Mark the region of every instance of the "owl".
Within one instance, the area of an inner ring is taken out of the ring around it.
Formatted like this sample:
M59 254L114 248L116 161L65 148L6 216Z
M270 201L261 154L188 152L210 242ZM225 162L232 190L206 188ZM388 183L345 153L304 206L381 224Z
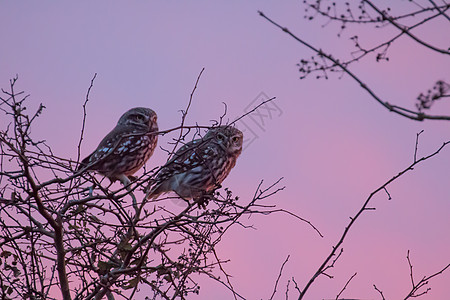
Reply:
M155 133L158 131L157 116L155 112L149 108L137 107L129 110L122 115L117 124L110 133L105 136L94 152L82 160L77 170L95 171L107 177L112 181L119 180L125 184L130 182L129 177L142 167L152 155L156 146L158 137Z
M197 201L204 196L219 187L235 165L237 159L242 151L243 137L243 133L236 128L229 126L220 126L209 129L203 138L194 140L182 146L166 164L162 168L150 185L147 194L147 199L152 198L156 198L163 193L174 191L177 195L185 200L192 199Z

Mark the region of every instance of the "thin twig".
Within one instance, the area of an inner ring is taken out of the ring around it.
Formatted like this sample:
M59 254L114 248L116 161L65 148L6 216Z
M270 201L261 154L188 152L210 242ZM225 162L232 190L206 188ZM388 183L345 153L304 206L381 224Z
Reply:
M373 285L374 289L379 293L382 299L383 300L385 300L385 298L382 291L378 289L376 285L374 283Z
M416 134L415 148L414 153L414 162L418 161L417 160L417 153L418 149L419 139L420 133L421 135L424 131L425 130L421 130L420 132Z
M90 85L87 91L86 95L85 100L82 107L83 107L83 113L82 126L81 130L80 137L77 148L77 161L76 159L77 165L80 160L81 146L81 145L84 138L85 123L86 121L87 113L86 109L89 98L90 92L93 86L95 78L96 78L97 74L96 72L91 80Z
M345 290L349 284L352 279L357 275L356 271L348 280L344 286L341 290L337 295L335 299L335 300L339 300L339 298L341 295Z
M271 296L269 299L270 300L272 300L275 295L277 291L277 287L280 279L281 278L284 267L288 261L290 257L290 255L288 255L283 263L281 267L277 278L275 284L272 295Z
M181 141L183 140L183 132L185 120L192 103L193 97L197 88L198 84L203 73L205 69L206 68L202 68L196 80L194 87L191 92L188 103L185 110L181 110L182 115L181 119L181 123L179 127L180 131L179 135L174 144L173 149L171 152L173 155L175 152L175 150L180 142ZM168 160L168 162L171 158L171 155L169 155Z
M410 278L412 287L408 294L404 299L405 300L412 298L420 297L421 296L428 293L431 289L431 287L427 287L425 290L419 291L423 288L428 284L431 279L441 274L446 271L450 267L450 263L448 264L443 268L437 272L429 276L425 276L420 280L416 283L415 282L413 272L413 266L409 254L410 256L410 252L408 249L407 254L407 259L410 271Z

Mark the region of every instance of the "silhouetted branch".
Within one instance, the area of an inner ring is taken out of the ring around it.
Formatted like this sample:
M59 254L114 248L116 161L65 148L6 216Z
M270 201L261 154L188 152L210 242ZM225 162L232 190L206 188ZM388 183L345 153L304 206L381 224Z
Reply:
M283 270L286 263L288 262L290 255L288 255L282 265L280 269L280 271L276 280L273 292L269 300L272 300L275 295L277 291L277 287L280 279L282 275Z
M375 290L379 293L382 299L383 300L385 300L385 298L382 291L378 289L376 285L374 284L373 286Z
M346 239L347 235L350 230L354 225L357 219L367 210L371 210L368 206L373 197L381 191L386 189L389 185L401 177L405 174L413 170L419 164L435 156L441 152L450 142L450 141L446 141L435 151L428 155L416 160L411 164L383 184L378 188L371 193L357 213L352 217L350 217L350 221L345 228L343 233L339 239L334 245L329 255L325 259L314 274L309 280L300 294L299 300L303 299L304 296L308 290L314 282L320 275L324 275L330 277L325 271L330 268L334 266L335 261L339 258L343 250L342 245ZM339 250L339 253L336 252Z
M177 139L175 140L173 148L171 153L174 153L180 142L183 141L186 136L189 132L191 127L184 127L186 117L189 111L189 109L192 103L193 98L202 74L206 68L202 68L197 78L193 89L190 95L190 97L187 105L185 110L181 110L182 115L181 120L181 124L179 127L180 131ZM186 128L188 130L185 134L182 130ZM170 160L172 156L173 155L169 155L168 160ZM194 127L197 128L198 130L198 127Z
M96 78L97 74L96 72L91 80L89 88L88 88L84 103L83 104L83 114L82 125L81 130L80 137L77 148L77 161L76 159L77 165L80 161L81 145L84 137L85 125L87 115L87 111L86 109L89 98L90 92L93 86L95 78Z
M411 283L412 287L408 294L404 299L405 300L418 297L428 293L431 289L431 287L428 287L424 290L420 290L423 288L428 284L431 279L441 274L449 268L450 268L450 264L448 264L443 268L437 272L429 276L425 276L420 280L416 283L415 282L413 272L413 266L409 256L410 252L408 249L407 255L407 259L410 271L410 275Z
M363 2L367 4L379 14L385 20L386 20L395 27L415 41L420 44L432 50L442 54L450 55L450 51L438 48L428 43L427 43L420 39L416 36L411 33L409 28L405 26L402 26L395 21L384 11L382 11L370 1L368 0L363 0ZM442 13L440 10L438 15L441 15Z
M419 111L430 109L433 104L437 101L441 99L450 97L450 84L447 83L441 80L440 80L435 83L435 84L432 89L430 89L425 93L427 94L422 93L421 92L417 98L417 99L420 103L416 103L416 106Z
M344 286L338 294L337 294L335 299L338 300L339 300L339 298L341 295L345 290L351 281L357 274L356 271L348 280Z
M314 52L321 59L325 59L333 64L332 66L322 67L318 69L324 72L329 68L333 69L337 67L350 77L375 100L384 107L390 111L397 114L412 120L421 121L426 119L433 120L450 120L450 116L440 115L431 115L420 112L415 112L399 106L393 105L386 101L384 101L355 74L348 69L346 63L343 63L338 59L327 53L321 49L318 49L294 34L287 28L280 25L265 15L263 12L259 11L259 15L261 16L272 24L280 29L294 39ZM318 64L315 61L314 64Z

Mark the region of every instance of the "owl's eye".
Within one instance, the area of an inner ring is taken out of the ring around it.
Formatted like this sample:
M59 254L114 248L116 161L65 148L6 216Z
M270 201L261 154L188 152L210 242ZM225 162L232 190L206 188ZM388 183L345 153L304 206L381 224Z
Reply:
M237 143L239 141L239 137L237 136L236 136L232 138L232 142L235 143Z
M136 121L140 122L144 122L145 119L144 116L140 115L135 115L135 117Z
M225 140L225 136L222 134L218 134L217 137L218 140L223 141Z

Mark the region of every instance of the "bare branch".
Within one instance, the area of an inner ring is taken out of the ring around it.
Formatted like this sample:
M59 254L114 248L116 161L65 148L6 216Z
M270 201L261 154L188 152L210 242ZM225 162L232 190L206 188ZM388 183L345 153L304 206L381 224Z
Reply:
M82 125L81 130L80 137L77 148L77 161L76 159L77 165L80 160L81 145L84 137L85 124L87 115L87 111L86 109L89 98L90 92L93 86L95 78L96 78L97 74L96 72L91 80L89 88L88 88L84 103L83 104L83 114Z
M407 259L410 271L410 278L412 287L408 294L404 299L405 300L412 298L420 297L421 296L427 294L430 290L431 292L431 287L427 287L426 289L422 290L421 289L428 285L429 281L430 280L446 271L450 267L450 263L448 264L443 268L437 272L429 276L425 276L420 280L416 283L415 282L413 272L413 267L412 263L410 259L410 252L408 249L407 254Z
M379 293L382 299L383 300L385 300L385 298L382 291L378 289L376 285L374 284L373 286L375 290Z
M332 248L331 252L325 259L313 276L309 280L300 294L299 299L300 300L302 299L307 291L317 278L321 275L329 276L328 274L324 273L327 269L334 265L334 263L341 254L342 252L342 245L345 240L347 235L350 230L354 225L357 219L361 216L364 211L366 211L369 204L373 197L381 191L386 189L389 185L401 177L408 172L414 170L415 166L435 156L441 152L450 142L450 141L446 141L434 152L415 161L383 184L378 188L371 193L357 213L352 217L350 217L350 222L345 228L343 233L339 239ZM331 260L335 257L338 250L340 251L335 259L332 264L329 264Z
M426 119L433 120L450 120L450 116L440 115L429 115L422 112L415 112L399 106L393 105L388 102L384 101L371 89L356 75L347 68L345 64L342 63L331 55L320 49L318 49L311 45L292 33L289 29L280 25L265 15L263 12L259 11L259 15L268 21L275 26L279 28L290 36L297 41L311 50L315 53L321 58L324 58L332 63L333 67L337 67L352 78L363 89L377 102L390 111L397 114L412 120L418 121L422 121Z
M420 133L421 135L424 131L425 130L421 130L420 132L416 134L415 150L414 153L414 162L418 161L417 160L417 156L418 146Z
M338 300L339 300L339 298L341 295L345 290L351 281L357 274L356 271L348 280L340 292L337 294L335 299Z
M411 33L409 29L407 27L403 26L402 26L393 20L392 19L392 18L387 15L387 13L382 11L371 2L371 1L367 0L363 0L364 3L366 3L373 9L381 16L385 19L391 24L398 29L403 33L404 33L418 43L432 50L442 54L450 55L450 51L442 49L435 47L432 45L423 41Z
M276 280L273 292L269 300L272 300L275 295L277 291L277 287L280 279L282 275L283 270L286 263L288 262L290 255L288 255L282 265L280 269L280 271Z

